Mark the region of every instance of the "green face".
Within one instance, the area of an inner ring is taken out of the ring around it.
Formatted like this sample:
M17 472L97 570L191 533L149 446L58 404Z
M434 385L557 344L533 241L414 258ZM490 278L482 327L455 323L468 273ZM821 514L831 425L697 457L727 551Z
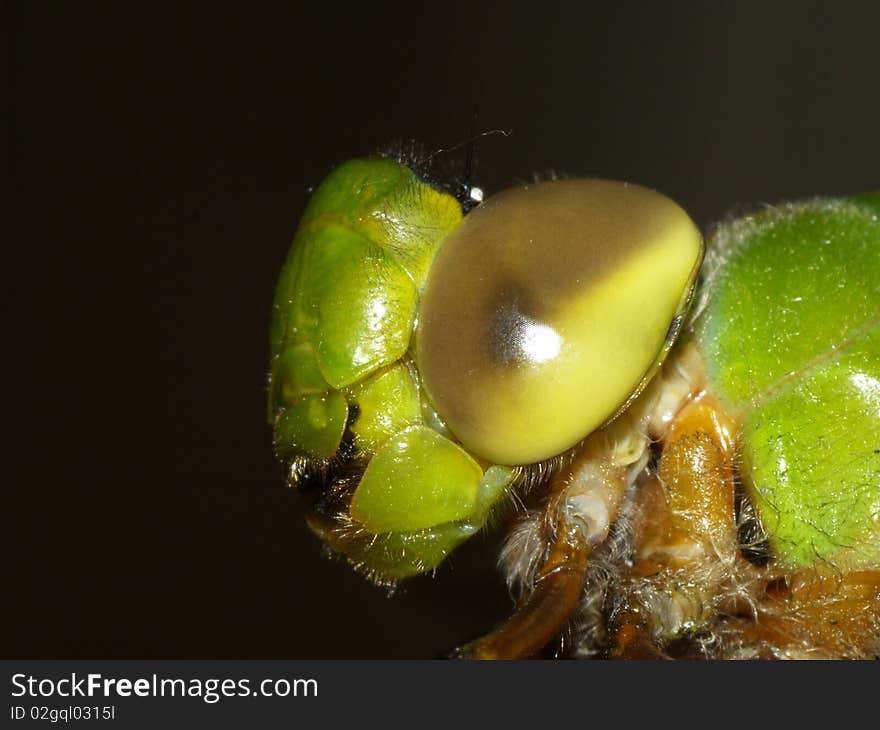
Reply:
M313 500L310 524L326 542L376 578L392 580L434 568L453 548L485 524L490 511L520 475L520 467L562 454L616 414L638 393L668 350L673 322L684 314L702 255L701 235L686 214L668 198L642 187L609 181L575 180L520 186L493 197L463 219L458 202L418 180L408 168L385 158L353 159L336 170L314 191L278 281L272 319L269 412L277 454L289 467L293 483L320 483L320 496Z
M457 201L422 182L407 168L386 158L353 159L333 172L312 195L278 282L272 319L269 412L277 451L309 502L309 523L323 540L376 580L394 580L435 568L457 545L479 530L525 467L564 453L618 413L644 386L669 348L688 303L703 254L699 232L681 208L658 193L636 186L594 179L522 185L490 198L464 218ZM880 549L880 194L786 206L720 226L710 247L690 336L704 357L709 385L739 424L739 474L769 538L775 561L791 569L827 562L846 570L879 564Z
M877 565L880 560L880 194L850 199L783 206L722 226L711 245L702 295L705 302L694 333L705 357L709 382L739 420L743 483L755 505L769 539L774 558L789 569L824 562L845 570Z

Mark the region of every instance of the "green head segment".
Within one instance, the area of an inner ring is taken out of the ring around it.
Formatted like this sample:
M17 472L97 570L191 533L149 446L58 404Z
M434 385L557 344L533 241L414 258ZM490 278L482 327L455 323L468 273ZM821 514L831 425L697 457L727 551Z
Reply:
M385 158L351 160L335 170L316 190L304 214L277 286L272 322L269 409L278 456L300 468L331 475L344 461L357 465L358 477L344 509L343 532L326 522L313 522L323 539L382 577L396 578L433 568L461 541L478 530L519 473L518 467L549 459L570 448L621 410L644 386L671 344L672 323L685 312L702 255L701 235L682 209L666 197L641 187L608 181L576 180L521 186L491 198L464 218L457 200L419 180L406 166Z

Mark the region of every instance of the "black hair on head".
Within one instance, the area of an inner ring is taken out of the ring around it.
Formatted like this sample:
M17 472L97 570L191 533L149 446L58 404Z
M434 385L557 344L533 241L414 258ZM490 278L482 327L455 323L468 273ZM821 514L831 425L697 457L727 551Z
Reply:
M506 130L497 129L475 134L471 134L468 138L449 147L432 149L415 140L395 140L379 148L378 153L384 157L395 160L407 166L422 180L433 187L444 191L456 198L466 214L483 199L482 189L474 184L473 178L476 165L475 149L477 140L488 135L500 134L506 137L512 133Z

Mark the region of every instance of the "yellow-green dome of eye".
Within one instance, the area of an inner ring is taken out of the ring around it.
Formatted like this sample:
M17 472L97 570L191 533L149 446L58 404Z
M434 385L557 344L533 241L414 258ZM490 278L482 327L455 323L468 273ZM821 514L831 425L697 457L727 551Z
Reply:
M669 198L643 187L605 180L567 180L526 185L502 192L471 212L444 242L431 267L418 314L416 357L425 388L440 416L467 449L491 462L509 465L535 463L565 451L616 414L642 386L668 348L670 326L685 308L703 253L701 234L686 213Z

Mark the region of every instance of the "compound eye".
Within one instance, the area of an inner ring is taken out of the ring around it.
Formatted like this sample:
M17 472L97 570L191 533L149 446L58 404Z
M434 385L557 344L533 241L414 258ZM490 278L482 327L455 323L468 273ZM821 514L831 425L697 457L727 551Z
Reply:
M566 180L522 186L497 194L469 214L443 244L432 265L419 310L416 357L426 391L440 416L467 449L493 463L512 465L536 463L565 451L611 418L638 392L668 349L672 322L685 311L703 253L701 234L686 213L668 197L639 186L605 180Z

